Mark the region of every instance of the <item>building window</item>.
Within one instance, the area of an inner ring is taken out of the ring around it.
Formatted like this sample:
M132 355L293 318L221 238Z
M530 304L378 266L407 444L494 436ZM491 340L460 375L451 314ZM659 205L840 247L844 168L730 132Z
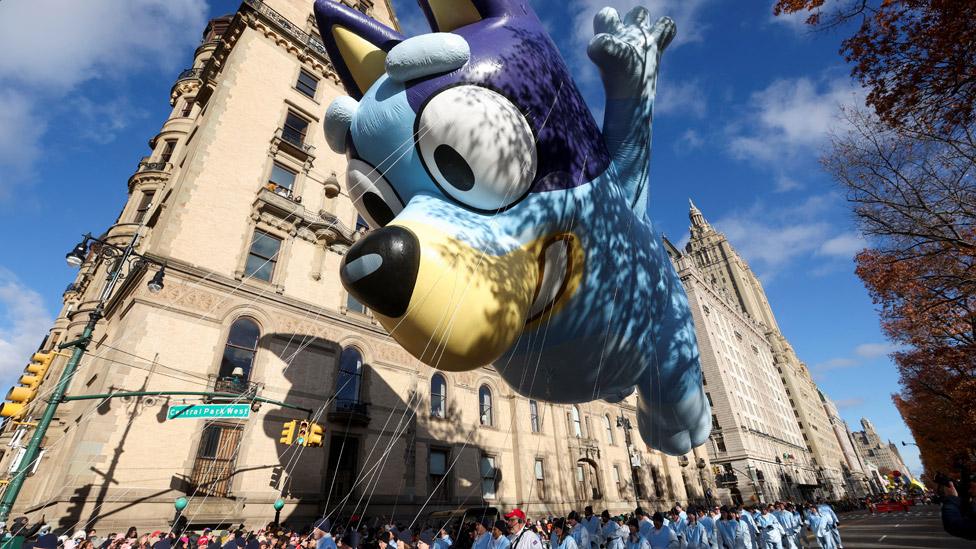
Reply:
M235 369L240 368L243 374L242 379L249 379L256 353L258 341L260 337L260 330L257 324L249 318L239 318L231 326L225 346L218 375L219 379L229 377L233 374Z
M487 455L482 455L480 462L480 470L483 499L494 499L496 496L496 480L495 457Z
M347 347L341 352L337 379L335 404L337 408L352 407L360 402L363 361L361 352L354 347Z
M621 478L619 465L614 464L612 468L612 474L613 480L617 487L618 493L620 495L622 495L624 491L624 487L621 482Z
M710 407L714 407L714 405L711 396L709 395L711 394L706 392L706 398L708 403Z
M538 405L537 401L533 400L529 400L530 421L531 431L534 433L539 433L541 430L541 423L539 414Z
M492 394L488 385L482 385L479 390L479 401L480 423L484 426L493 426Z
M572 434L578 438L580 438L583 436L579 410L577 406L571 406L570 416L571 430ZM581 467L579 470L582 471Z
M585 482L585 473L582 464L578 463L576 465L576 472L577 494L580 499L586 499L588 496L586 489Z
M180 114L181 117L189 117L192 111L193 107L193 102L190 100L185 100L181 109Z
M350 294L347 294L346 299L346 310L355 312L359 314L366 314L366 309L365 305L358 301L355 297Z
M446 382L444 378L441 374L435 374L431 380L431 417L446 418L447 393L446 388Z
M273 165L269 180L269 185L272 191L276 191L280 188L290 191L294 190L294 185L296 177L296 172L276 162Z
M154 195L154 191L144 191L137 206L136 213L133 222L136 223L142 223L151 205Z
M288 142L299 147L303 146L306 136L309 124L307 120L303 118L291 111L289 111L286 117L285 123L282 132L282 138Z
M611 445L615 444L614 439L612 423L609 414L603 416L604 425L607 439L607 443Z
M449 451L446 449L439 449L431 448L429 454L429 462L428 466L429 474L429 490L431 494L431 500L444 501L448 500L450 495L448 471Z
M160 161L164 163L169 163L176 146L176 140L166 140L160 155Z
M721 427L715 414L712 414L711 418L712 420L712 429L715 430L721 430Z
M251 277L269 282L271 281L281 243L281 239L260 230L255 230L245 267L244 273L247 277Z
M545 484L544 461L541 459L535 459L534 468L536 483L536 491L539 499L545 499Z
M718 452L726 452L727 450L726 445L724 441L724 436L718 433L714 438Z
M301 70L295 87L302 93L307 96L314 99L318 81L313 75L304 70Z
M229 495L231 481L234 477L235 463L243 432L243 426L238 424L213 423L204 428L197 455L190 478L194 493L208 496L225 497Z

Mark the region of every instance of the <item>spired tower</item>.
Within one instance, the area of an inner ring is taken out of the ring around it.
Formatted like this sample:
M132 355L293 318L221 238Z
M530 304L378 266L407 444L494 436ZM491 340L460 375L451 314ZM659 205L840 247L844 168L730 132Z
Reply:
M833 431L831 420L824 408L818 388L807 367L798 357L786 338L781 332L762 285L747 263L730 244L726 236L712 227L698 208L689 199L690 238L685 250L709 284L736 303L744 314L762 325L768 342L772 349L775 364L808 450L814 457L813 462L816 472L817 484L798 484L805 496L812 496L816 492L827 498L836 498L848 491L844 472L848 465L837 437Z

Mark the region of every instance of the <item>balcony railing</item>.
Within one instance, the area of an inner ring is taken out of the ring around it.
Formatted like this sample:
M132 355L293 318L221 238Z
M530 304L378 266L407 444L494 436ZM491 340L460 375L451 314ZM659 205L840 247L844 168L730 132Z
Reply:
M258 384L242 379L230 377L219 377L211 376L211 384L213 392L220 393L227 393L235 395L240 395L257 394Z
M318 38L303 31L297 26L279 13L260 0L244 0L244 4L249 6L257 12L270 20L284 32L289 35L298 42L306 46L318 54L325 59L328 59L328 54L323 43Z
M204 70L201 66L201 68L192 68L184 70L179 74L176 80L177 82L182 80L193 79L202 79Z
M292 190L288 187L270 182L263 187L277 195L299 203L301 203L301 197L295 197Z
M138 172L147 171L153 171L168 172L172 165L168 162L160 161L157 162L141 161L138 166L137 170Z
M314 146L305 142L305 135L299 130L288 126L284 126L277 129L272 139L273 152L276 152L278 147L284 148L298 158L305 161L314 158Z
M738 481L737 475L733 472L724 473L716 474L715 477L716 484L720 486L736 485Z

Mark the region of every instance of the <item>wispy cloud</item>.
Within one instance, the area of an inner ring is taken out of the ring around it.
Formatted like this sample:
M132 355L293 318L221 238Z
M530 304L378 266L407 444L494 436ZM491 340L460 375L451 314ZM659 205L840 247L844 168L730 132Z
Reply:
M707 110L707 100L701 83L697 80L689 80L691 81L662 82L654 106L655 114L665 116L672 115L702 119L705 115Z
M853 397L851 398L843 399L835 401L835 405L837 406L838 410L842 410L859 407L864 404L864 399L859 397Z
M853 352L858 356L867 359L872 359L886 356L899 350L899 346L891 343L866 343L857 346Z
M850 356L838 357L833 358L813 366L812 371L815 378L821 379L826 372L841 369L854 368L863 366L865 362L886 356L898 350L898 346L887 342L881 343L870 342L857 345L851 352Z
M728 237L730 241L764 280L768 284L782 270L788 267L795 261L816 254L826 242L837 236L837 228L827 220L830 210L839 207L840 197L832 193L821 195L814 195L796 203L771 205L761 199L745 210L735 210L717 219L713 224Z
M94 80L118 81L137 69L175 70L197 40L206 20L207 6L204 0L90 0L83 2L68 0L36 0L27 2L4 2L0 26L0 103L4 105L0 120L0 173L5 174L0 182L0 200L6 190L33 180L32 170L39 156L45 131L52 126L51 119L74 107L84 108L88 100L88 113L100 115L97 126L88 130L98 132L96 142L107 142L126 125L132 112L113 112L97 106L125 100L101 97L96 101L72 95L81 84Z
M27 286L9 271L0 267L0 378L9 380L18 376L50 327L52 320L44 305L41 295Z
M860 235L853 232L848 232L829 239L822 244L818 252L822 255L833 256L845 258L850 258L862 250L867 247L867 241Z
M802 184L792 175L812 166L827 143L831 133L838 131L846 124L840 116L841 106L863 103L863 91L853 86L849 78L819 79L802 77L794 79L780 79L752 94L741 117L727 126L729 154L738 159L751 162L772 173L776 182L776 189L782 191L801 188Z
M675 142L673 146L676 153L681 154L685 154L691 151L699 148L704 145L704 140L696 130L690 128L685 130Z

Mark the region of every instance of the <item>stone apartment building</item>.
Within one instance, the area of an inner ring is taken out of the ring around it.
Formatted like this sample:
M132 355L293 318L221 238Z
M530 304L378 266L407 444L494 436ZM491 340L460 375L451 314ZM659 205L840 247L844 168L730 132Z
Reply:
M702 328L709 325L716 335L728 330L722 326L737 326L734 342L726 336L719 346L728 348L726 353L741 362L746 358L757 367L745 371L729 357L718 362L733 377L732 388L743 384L741 397L733 392L728 406L717 406L735 415L718 416L716 425L724 434L752 430L771 435L766 440L770 447L781 446L782 453L792 464L783 464L783 474L792 467L791 482L806 496L816 487L816 494L833 500L848 494L844 468L848 466L817 386L805 364L799 359L780 329L760 281L724 235L709 224L700 210L692 203L690 207L690 238L683 255L695 269L695 275L688 279L696 281L701 290L685 287L704 301L705 296L717 296L711 300L731 305L736 311L731 317L727 305L711 307L729 318L721 320L699 320L699 337L703 338ZM758 448L746 440L738 449L741 457L755 455L760 462L772 454L769 448ZM752 408L760 403L769 412L780 418L780 422L764 421ZM733 457L719 454L712 446L709 451L716 462L725 462ZM756 333L762 334L762 345L754 342ZM795 427L799 428L800 440L792 436ZM775 423L795 423L795 426L781 426ZM694 312L703 313L705 309L692 307ZM778 409L783 402L789 407L784 410ZM744 395L751 395L755 402L748 401ZM785 393L785 401L780 401L781 391Z
M340 258L365 228L346 191L344 157L332 153L323 140L322 117L329 102L342 92L304 0L245 0L236 13L210 21L189 67L178 75L168 97L172 110L127 184L128 202L102 238L124 247L138 233L137 251L166 264L164 289L153 295L145 287L153 272L135 267L112 296L88 352L67 390L72 395L135 391L239 391L243 403L250 392L314 410L314 419L325 426L324 447L306 448L279 444L283 423L303 415L271 404L254 405L248 419L166 419L169 407L198 401L176 397L147 397L63 403L47 435L36 473L28 478L14 513L59 520L59 526L87 525L106 532L134 524L141 531L159 528L174 518L173 500L184 495L190 500L184 514L194 527L259 526L274 518L273 501L284 498L283 520L305 524L320 516L395 516L407 522L433 511L473 506L521 507L531 514L560 513L589 504L621 513L639 504L652 509L701 498L714 482L704 447L678 459L651 451L638 441L633 399L614 405L600 402L569 406L527 400L513 393L490 367L466 373L439 373L413 359L386 334L363 306L346 294L337 277ZM63 297L65 302L44 346L48 349L78 336L104 285L108 262L94 250ZM15 460L44 401L34 400L23 423L6 422L4 468ZM341 0L396 28L397 20L385 0ZM67 359L58 356L40 392L56 381Z
M712 407L712 431L707 447L717 485L728 490L731 500L744 503L782 499L797 500L812 496L817 487L816 470L792 414L785 389L781 384L764 326L744 313L729 294L708 283L689 255L684 254L669 243L669 252L688 295L700 349L706 395Z

